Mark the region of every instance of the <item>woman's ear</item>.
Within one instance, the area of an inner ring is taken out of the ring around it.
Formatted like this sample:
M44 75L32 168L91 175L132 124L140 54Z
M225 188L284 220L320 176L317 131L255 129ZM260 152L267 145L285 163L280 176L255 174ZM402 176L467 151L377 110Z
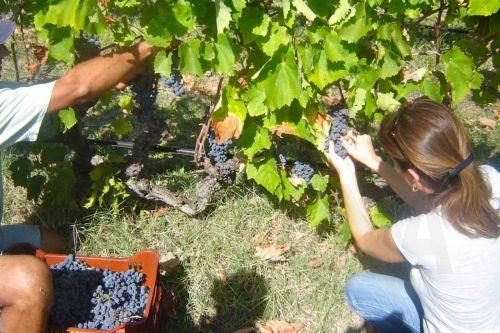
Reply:
M419 174L416 170L410 168L406 170L406 171L410 178L410 181L412 185L412 187L421 192L427 195L433 193L433 189L429 185Z
M411 182L413 184L419 184L420 182L420 174L419 176L418 172L411 168L410 168L406 170L408 175L410 176Z

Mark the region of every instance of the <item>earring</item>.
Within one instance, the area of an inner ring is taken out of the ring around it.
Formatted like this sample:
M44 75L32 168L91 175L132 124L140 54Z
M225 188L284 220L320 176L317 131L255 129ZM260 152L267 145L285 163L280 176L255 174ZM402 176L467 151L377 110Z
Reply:
M413 192L417 192L418 190L415 183L412 185L412 190Z

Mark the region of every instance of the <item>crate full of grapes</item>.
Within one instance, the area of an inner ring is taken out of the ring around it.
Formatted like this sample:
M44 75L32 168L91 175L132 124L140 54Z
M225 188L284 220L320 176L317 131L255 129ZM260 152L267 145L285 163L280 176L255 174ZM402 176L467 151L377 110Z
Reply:
M49 318L49 326L48 333L73 333L96 332L119 333L133 333L156 332L160 330L165 310L166 299L158 280L158 265L159 259L158 252L153 250L144 250L129 258L74 257L70 255L47 254L40 250L36 250L36 255L47 263L51 269L54 287L54 302Z

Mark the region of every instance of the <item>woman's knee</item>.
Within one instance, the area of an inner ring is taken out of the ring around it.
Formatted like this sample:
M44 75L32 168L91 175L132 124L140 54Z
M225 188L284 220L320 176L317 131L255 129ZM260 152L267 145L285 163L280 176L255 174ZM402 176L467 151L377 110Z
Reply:
M367 292L373 285L374 274L369 272L362 272L355 275L349 279L345 287L344 292L345 298L347 302L351 308L357 308L357 301L361 296L366 295Z

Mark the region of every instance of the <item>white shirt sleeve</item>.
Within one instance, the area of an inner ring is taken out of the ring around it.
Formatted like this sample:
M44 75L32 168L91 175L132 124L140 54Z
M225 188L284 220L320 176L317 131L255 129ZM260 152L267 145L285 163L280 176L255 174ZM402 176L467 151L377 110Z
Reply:
M46 113L50 102L55 81L53 82L26 87L18 87L3 83L0 86L0 150L4 149L20 141L32 141L36 140L41 124Z

